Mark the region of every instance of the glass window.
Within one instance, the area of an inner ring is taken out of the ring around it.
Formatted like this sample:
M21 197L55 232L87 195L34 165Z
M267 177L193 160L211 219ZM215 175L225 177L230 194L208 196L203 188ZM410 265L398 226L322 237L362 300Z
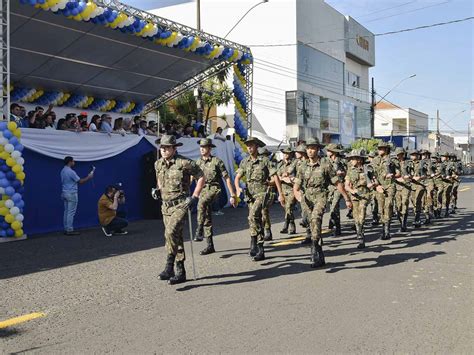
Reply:
M339 102L335 100L320 97L320 109L321 125L320 123L321 130L329 131L335 133L339 133Z

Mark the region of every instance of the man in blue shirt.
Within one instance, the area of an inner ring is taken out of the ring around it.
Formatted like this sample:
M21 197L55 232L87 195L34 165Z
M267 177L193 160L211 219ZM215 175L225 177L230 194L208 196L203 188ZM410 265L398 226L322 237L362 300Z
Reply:
M101 121L100 131L102 132L109 133L109 134L113 131L112 124L112 118L111 116L107 114L103 114L101 117Z
M62 192L61 197L64 202L64 214L63 218L64 224L64 230L66 235L77 235L80 233L74 231L73 224L74 217L77 209L78 201L78 184L82 184L93 178L94 171L91 171L86 177L81 179L73 169L75 164L74 159L70 156L68 156L63 159L65 165L61 172Z

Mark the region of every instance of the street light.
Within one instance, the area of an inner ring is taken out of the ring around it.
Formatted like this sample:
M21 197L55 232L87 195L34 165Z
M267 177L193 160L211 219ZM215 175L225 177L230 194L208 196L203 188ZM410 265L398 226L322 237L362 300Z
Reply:
M252 6L237 22L228 32L224 37L225 40L227 37L235 28L246 16L249 12L250 12L255 8L260 5L268 2L270 0L264 0Z
M401 80L380 99L375 105L376 105L382 101L387 96L396 88L403 82L407 80L416 76L416 74L414 74Z

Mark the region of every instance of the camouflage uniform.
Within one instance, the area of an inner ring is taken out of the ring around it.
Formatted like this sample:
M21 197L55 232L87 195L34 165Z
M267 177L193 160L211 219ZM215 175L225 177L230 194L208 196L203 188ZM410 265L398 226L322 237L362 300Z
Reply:
M160 275L160 279L167 280L172 284L182 282L186 280L184 267L185 255L183 236L183 229L188 211L191 176L197 180L203 177L203 172L194 161L176 154L171 159L167 160L161 158L155 162L156 178L161 192L162 206L161 206L165 231L165 246L167 253L167 263L165 269ZM179 146L183 143L176 143L176 137L166 135L156 142L164 146ZM177 272L174 276L173 264L176 259L176 264Z
M324 257L320 243L322 239L322 220L326 208L328 196L328 188L331 184L335 184L340 181L332 164L327 158L319 158L315 163L311 163L309 159L305 164L304 169L300 169L295 180L295 187L298 189L302 188L304 192L304 199L307 205L310 222L312 245L312 267L317 267L325 264ZM317 139L309 138L306 144L308 148L312 146L317 146L322 147Z
M302 185L300 192L302 197L300 202L299 202L301 210L302 219L301 226L306 229L306 236L302 243L303 245L311 243L311 229L309 223L309 209L305 199L304 198L305 191ZM307 159L305 158L297 159L296 157L295 164L295 177L302 173L304 170L306 165ZM297 152L306 154L306 147L304 144L300 144L294 151Z
M433 201L434 213L435 218L441 218L442 202L442 198L444 186L444 182L442 176L442 165L440 160L440 156L437 152L433 154L432 165L435 175L433 179L435 188Z
M201 192L197 208L197 224L196 236L194 240L198 241L202 240L202 234L207 239L208 247L204 250L214 250L213 240L212 215L212 203L217 200L221 192L221 180L229 178L229 175L222 160L213 156L206 158L201 157L195 163L200 167L204 174L206 182ZM206 146L215 147L210 139L202 139L197 143L201 146ZM201 254L208 254L203 251Z
M269 211L270 207L275 202L276 192L274 187L268 184L268 195L265 202L265 205L262 211L262 221L264 229L264 241L272 241L271 221ZM268 158L273 169L276 169L276 165L270 158L271 153L264 147L258 149L260 155L264 156Z
M463 172L462 166L461 162L457 160L457 157L453 155L453 162L454 178L452 194L451 203L452 207L451 212L454 213L457 208L458 189L460 184L459 176L461 176Z
M407 227L408 211L410 199L411 187L409 182L404 181L402 182L396 182L396 188L395 203L397 212L397 216L401 225L400 232L407 232ZM401 160L397 158L394 162L396 166L397 175L400 175L400 179L408 175L407 166L409 162L405 159ZM402 148L397 148L394 155L406 154L405 150Z
M441 201L441 211L445 209L444 217L449 217L449 208L450 204L453 185L452 180L452 176L454 171L454 167L450 161L446 160L441 162L440 170L443 184L441 196L440 195ZM449 157L449 153L446 153L441 156Z
M349 161L349 166L351 166L346 175L345 178L346 183L350 184L352 189L356 190L356 193L350 195L353 206L352 208L354 221L359 242L358 248L360 249L365 248L364 223L365 222L367 206L370 200L370 190L368 186L371 182L372 178L366 166L358 166L354 167ZM360 149L354 149L347 157L347 159L356 158L364 159L366 158L364 150Z
M236 174L246 178L246 200L249 210L248 218L251 241L251 247L250 256L256 256L257 250L255 249L263 250L264 237L263 232L263 221L262 221L264 205L264 200L268 187L268 182L272 176L276 175L276 171L273 167L269 159L265 156L260 155L255 158L249 156L242 160ZM263 143L255 138L251 137L244 143L252 142L256 142L263 145Z
M425 187L422 181L426 176L426 171L423 162L420 160L409 160L408 170L410 177L411 175L412 180L411 184L413 192L411 196L411 200L415 216L414 227L421 227L421 222L420 218L423 205L423 201L426 191ZM415 155L419 156L419 152L415 150L410 152L410 157ZM418 177L422 179L417 181L412 178Z
M386 240L390 239L390 227L393 210L393 202L395 194L395 190L394 177L387 177L386 175L395 173L395 168L389 154L375 157L372 162L372 166L375 177L375 182L383 188L383 193L376 191L376 197L381 220L383 224L383 231L381 239ZM391 148L390 144L386 143L381 143L377 148Z
M422 160L422 164L423 162L426 172L426 180L425 178L424 183L426 190L423 202L423 208L425 216L425 224L430 224L431 217L434 213L434 203L435 185L434 178L435 170L435 166L432 162L430 157L431 153L427 150L423 150L422 154L429 157Z
M371 191L370 198L370 202L372 214L372 225L375 225L374 226L379 224L379 216L378 205L376 195L377 197L377 193L375 189L374 189L372 190ZM372 160L377 156L374 152L370 152L368 155L369 160L368 165L369 169L373 170Z
M330 216L329 229L333 229L335 226L334 235L336 236L341 235L340 210L340 202L342 198L341 194L333 184L329 188L329 195L328 199L329 203L329 212ZM332 164L335 171L341 173L341 175L338 175L341 182L343 182L345 174L347 169L339 155L343 150L338 145L334 144L329 144L326 148L326 150L332 152L337 155L334 160L329 160Z
M284 226L280 233L296 234L296 228L294 220L294 211L296 200L293 191L293 183L289 183L282 180L286 177L294 177L296 173L296 161L290 158L286 161L282 159L277 165L277 173L281 181L282 187L283 192L285 197L285 219ZM291 154L292 150L289 148L281 151L286 154Z

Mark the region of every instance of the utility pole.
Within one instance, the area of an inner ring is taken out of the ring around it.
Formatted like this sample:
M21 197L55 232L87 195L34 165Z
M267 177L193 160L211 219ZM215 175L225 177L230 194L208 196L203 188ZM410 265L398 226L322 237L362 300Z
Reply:
M439 110L437 110L437 126L436 143L436 150L439 154L440 150L441 140L439 126L440 128L439 122L440 124Z
M371 111L370 109L371 115L371 137L374 137L375 132L374 131L375 113L375 96L376 94L374 86L374 79L372 76L372 80L371 99Z
M197 87L196 99L197 105L197 115L196 119L202 123L203 119L203 115L204 107L203 98L202 87L200 83ZM201 32L201 9L200 5L202 1L198 0L196 2L196 8L197 30ZM207 127L203 127L205 128L206 135L207 133Z
M472 162L471 149L471 122L468 122L468 142L467 146L468 154L468 158L466 163L470 164Z

